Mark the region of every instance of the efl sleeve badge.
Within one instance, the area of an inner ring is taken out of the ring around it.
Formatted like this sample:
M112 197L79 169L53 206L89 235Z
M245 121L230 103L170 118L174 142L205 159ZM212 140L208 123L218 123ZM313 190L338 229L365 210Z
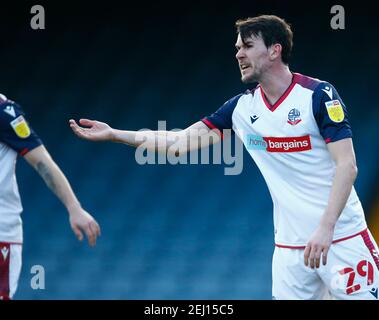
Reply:
M329 118L334 122L339 123L343 121L345 117L345 115L341 104L339 100L333 100L325 103L327 110Z
M29 127L24 117L22 116L20 116L14 120L10 123L17 136L23 139L27 138L30 136L31 132Z

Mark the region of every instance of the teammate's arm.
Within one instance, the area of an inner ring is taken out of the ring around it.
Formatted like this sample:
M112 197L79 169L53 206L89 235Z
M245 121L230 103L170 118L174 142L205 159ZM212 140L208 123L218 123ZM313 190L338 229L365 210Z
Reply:
M356 164L356 160L352 140L351 137L327 144L328 149L336 165L336 169L327 207L324 214L321 219L318 229L315 232L308 243L304 255L304 262L308 267L308 258L311 268L319 267L320 263L321 253L323 256L323 264L325 265L327 261L327 254L333 239L334 228L338 219L346 204L358 172Z
M80 241L83 239L82 231L84 231L88 239L90 245L95 246L97 237L100 235L100 228L98 224L92 216L82 208L71 187L66 177L51 157L45 147L42 145L27 153L24 158L39 174L43 179L52 192L56 195L65 206L69 214L69 219L72 230Z
M143 143L147 149L159 152L169 152L172 150L183 150L186 152L202 148L221 141L221 137L216 132L216 130L212 130L201 121L195 123L184 130L176 131L128 131L113 129L107 124L102 122L85 119L79 120L80 126L73 120L70 120L70 126L76 135L81 138L92 141L107 141L127 144L134 147L138 147ZM169 148L174 145L175 143L175 148Z

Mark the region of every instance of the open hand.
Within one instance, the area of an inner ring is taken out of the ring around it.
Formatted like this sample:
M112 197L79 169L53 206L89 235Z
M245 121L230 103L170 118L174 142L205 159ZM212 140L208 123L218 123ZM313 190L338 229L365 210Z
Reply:
M79 122L81 126L78 125L74 119L69 119L69 124L74 133L80 138L92 141L107 141L113 139L113 129L107 124L102 122L85 119L80 119Z

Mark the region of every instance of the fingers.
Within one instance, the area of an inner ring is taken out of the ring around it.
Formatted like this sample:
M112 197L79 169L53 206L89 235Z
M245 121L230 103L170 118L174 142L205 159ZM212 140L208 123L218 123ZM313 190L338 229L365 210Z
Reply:
M327 261L327 256L329 248L314 245L308 244L304 252L304 263L307 267L309 265L312 269L321 267L320 266L321 256L322 254L322 261L323 265L326 265Z
M327 263L327 256L329 249L330 248L327 248L323 250L323 265L326 265Z
M90 226L89 225L84 228L84 231L87 237L89 245L93 247L94 245L95 247L96 241L96 237Z
M92 127L96 122L92 120L86 119L80 119L79 122L80 124L85 126Z
M314 246L311 246L311 248L309 256L309 260L310 268L314 269L315 265L315 258L316 250Z
M72 129L76 129L79 128L79 127L75 120L71 119L70 118L69 123L69 124Z
M79 241L82 241L84 237L83 238L83 233L84 233L88 240L89 245L93 247L93 246L97 245L96 244L97 237L101 235L101 232L99 224L91 217L89 217L89 218L85 216L85 221L80 221L80 219L75 221L71 221L71 227Z
M86 138L87 136L87 135L84 128L80 127L75 121L75 120L70 119L69 122L69 124L71 128L76 135L81 138Z
M76 133L80 132L80 128L81 129L78 124L77 124L75 120L71 119L69 120L69 124L72 130Z
M91 230L93 231L96 236L97 237L101 235L101 230L99 225L96 221L92 221L90 225L91 226Z
M309 266L308 265L309 256L311 251L311 246L312 245L308 244L305 249L304 254L304 262L305 266Z
M72 229L75 235L79 241L82 241L83 239L83 235L80 229L81 228L75 227L72 228Z
M100 236L100 228L97 222L95 221L91 221L87 226L85 229L85 230L90 246L94 247L96 244L97 237Z
M98 223L96 223L98 230L98 236L101 236L101 229Z
M322 247L318 247L320 248L316 248L315 253L315 264L316 268L319 268L320 266L320 260L323 248L322 250Z
M88 240L90 246L94 247L96 244L96 238L97 238L96 234L91 226L91 224L89 224L86 228L86 230L85 230Z

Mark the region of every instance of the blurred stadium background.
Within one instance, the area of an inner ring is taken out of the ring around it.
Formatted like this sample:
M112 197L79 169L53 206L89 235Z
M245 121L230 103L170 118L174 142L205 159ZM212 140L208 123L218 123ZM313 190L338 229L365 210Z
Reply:
M236 19L263 13L277 14L287 19L293 26L295 43L291 70L333 82L349 109L359 170L356 186L372 230L379 241L379 185L377 124L379 113L377 105L377 77L378 68L375 11L364 5L354 8L346 4L346 30L336 31L330 28L332 2L319 3L315 6L279 1L232 2L227 7L216 2L196 5L175 4L166 2L129 7L117 2L108 1L100 5L83 1L79 4L69 1L64 3L38 2L46 8L46 31L34 31L29 28L31 2L1 5L2 18L0 22L2 34L0 91L23 106L32 125L67 176L84 207L96 217L102 227L102 236L94 249L77 242L70 229L64 208L50 192L36 173L21 158L18 163L17 174L24 207L24 230L23 267L16 299L271 299L271 259L273 248L272 204L266 185L255 165L245 153L243 174L236 176L224 176L224 165L137 165L134 158L134 150L123 145L90 143L75 138L67 123L70 118L86 117L107 122L114 127L133 130L144 128L157 129L157 120L167 120L169 129L185 127L217 109L224 101L247 88L241 84L235 57L235 36L234 23ZM32 290L30 285L32 265L43 265L46 273L46 290Z

